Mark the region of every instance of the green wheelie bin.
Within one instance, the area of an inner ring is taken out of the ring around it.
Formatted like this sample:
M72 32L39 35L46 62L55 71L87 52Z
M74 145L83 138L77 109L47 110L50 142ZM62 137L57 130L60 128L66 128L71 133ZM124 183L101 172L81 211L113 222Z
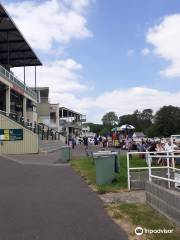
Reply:
M118 153L116 152L104 151L100 151L102 152L93 153L93 157L95 161L96 171L96 185L111 184L115 177L115 173L117 169ZM119 172L119 169L118 170Z
M63 162L67 162L71 160L71 147L69 146L62 146L61 149L61 158Z

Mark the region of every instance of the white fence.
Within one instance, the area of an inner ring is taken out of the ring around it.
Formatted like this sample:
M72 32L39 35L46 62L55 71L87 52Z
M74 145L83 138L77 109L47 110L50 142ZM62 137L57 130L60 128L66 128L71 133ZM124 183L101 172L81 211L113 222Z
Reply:
M169 152L167 151L164 151L160 152L127 152L127 167L128 187L129 191L131 188L131 171L138 170L148 170L148 177L150 182L151 182L153 178L162 180L168 182L168 187L170 188L171 185L170 184L171 182L175 183L175 187L180 186L180 180L177 174L177 178L176 179L172 179L170 170L173 170L174 174L176 172L180 172L180 169L175 167L175 160L176 158L180 158L180 151L173 151ZM136 155L143 154L146 156L147 167L130 167L130 155ZM166 166L152 166L152 162L153 158L159 158L164 159L167 164ZM152 169L166 169L167 171L167 179L166 177L162 177L154 174L152 174Z

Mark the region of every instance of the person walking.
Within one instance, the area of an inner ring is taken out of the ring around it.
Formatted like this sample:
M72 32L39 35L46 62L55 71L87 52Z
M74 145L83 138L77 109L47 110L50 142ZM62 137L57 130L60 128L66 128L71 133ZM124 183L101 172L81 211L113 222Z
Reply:
M76 144L76 141L73 135L71 142L72 140L72 149L74 149Z
M84 146L87 148L88 148L88 139L86 135L83 139Z

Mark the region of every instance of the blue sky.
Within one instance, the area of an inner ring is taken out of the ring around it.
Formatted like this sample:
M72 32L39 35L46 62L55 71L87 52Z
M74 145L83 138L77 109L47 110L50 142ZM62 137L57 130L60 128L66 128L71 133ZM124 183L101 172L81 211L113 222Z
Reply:
M141 0L114 0L110 1L100 0L59 0L37 1L16 1L10 0L3 2L17 24L44 63L44 67L39 70L39 84L49 86L51 91L51 100L60 104L77 110L86 113L89 121L100 122L103 114L109 111L116 111L118 115L130 113L137 109L151 108L155 111L162 106L170 104L179 105L178 99L180 96L180 51L179 47L180 37L180 1L176 0L151 0L147 1ZM29 84L32 85L31 72L29 69ZM22 70L16 69L17 74L22 75ZM55 36L57 31L59 31L56 37Z
M146 34L149 28L160 22L160 19L165 16L170 14L177 13L177 9L180 9L180 2L178 1L150 0L152 1L136 0L137 1L128 0L118 1L120 0L106 1L100 0L90 12L88 18L89 26L95 37L82 42L74 42L69 46L68 50L71 55L85 66L84 74L84 78L89 81L94 80L96 87L102 91L106 91L121 87L125 88L134 87L138 85L142 85L166 90L175 91L177 90L177 86L180 87L180 79L173 79L173 83L164 77L159 75L158 71L165 66L166 66L167 62L151 54L147 57L145 57L140 53L142 49L147 47L152 50L153 45L146 43ZM128 57L127 52L132 49L134 53Z

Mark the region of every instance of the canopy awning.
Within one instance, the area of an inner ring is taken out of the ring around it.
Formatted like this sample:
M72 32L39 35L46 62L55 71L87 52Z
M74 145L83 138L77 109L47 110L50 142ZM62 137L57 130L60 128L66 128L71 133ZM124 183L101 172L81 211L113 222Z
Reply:
M13 67L30 66L39 66L43 64L41 62L30 46L23 36L18 28L5 9L0 2L0 64L6 66L10 67L9 68Z

